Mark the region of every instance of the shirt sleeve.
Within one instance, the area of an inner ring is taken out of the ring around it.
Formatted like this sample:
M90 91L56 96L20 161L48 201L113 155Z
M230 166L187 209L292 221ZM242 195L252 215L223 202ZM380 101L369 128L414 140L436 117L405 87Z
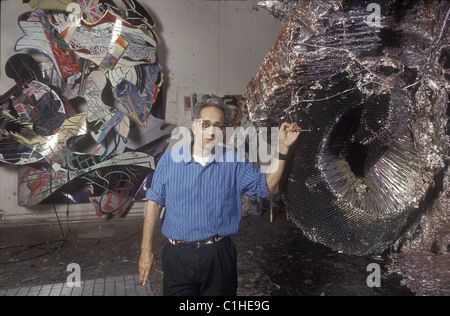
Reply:
M268 189L266 175L256 168L246 159L245 163L241 163L240 178L240 186L242 190L243 194L254 195L259 196L257 197L263 198L270 197L271 195Z
M166 189L165 191L166 179L165 174L167 174L166 170L168 161L169 154L167 151L161 158L159 162L156 167L151 186L148 190L146 194L147 199L155 202L161 206L165 206L166 202Z

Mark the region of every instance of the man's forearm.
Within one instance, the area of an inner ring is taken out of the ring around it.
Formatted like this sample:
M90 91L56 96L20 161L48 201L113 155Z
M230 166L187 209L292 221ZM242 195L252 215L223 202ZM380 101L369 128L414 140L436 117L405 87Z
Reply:
M148 251L152 251L153 245L153 238L156 226L159 218L161 207L156 203L152 201L148 201L146 207L146 214L143 227L143 234L141 247L141 251L144 252Z
M153 238L155 229L158 221L161 208L158 204L152 201L148 201L146 207L146 214L143 227L143 234L141 246L141 254L139 262L140 279L140 283L143 287L148 281L149 276L153 274L156 266L156 263L153 252Z
M284 170L286 165L286 162L275 157L272 162L266 174L266 179L269 192L272 196L274 194L277 187L283 175ZM283 146L279 146L279 153L284 154L282 155L287 155L289 151L289 148Z

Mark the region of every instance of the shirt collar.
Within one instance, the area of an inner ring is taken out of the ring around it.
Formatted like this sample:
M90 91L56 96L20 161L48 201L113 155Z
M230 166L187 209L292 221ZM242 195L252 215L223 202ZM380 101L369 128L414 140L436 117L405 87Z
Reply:
M192 150L190 146L184 146L180 148L176 148L177 151L178 149L180 154L183 158L183 164L186 165L195 162L192 155ZM223 145L219 145L220 149L214 153L207 165L217 163L221 161L225 161L226 148L227 147ZM222 159L218 158L220 157L220 153L222 155Z

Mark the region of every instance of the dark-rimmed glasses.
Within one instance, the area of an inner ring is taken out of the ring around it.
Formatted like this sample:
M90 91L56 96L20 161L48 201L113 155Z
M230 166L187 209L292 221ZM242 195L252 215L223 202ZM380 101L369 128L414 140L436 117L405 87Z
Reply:
M226 126L221 123L217 122L213 124L208 120L197 120L195 121L201 123L201 126L203 130L205 130L212 126L212 127L217 128L223 130L225 127Z

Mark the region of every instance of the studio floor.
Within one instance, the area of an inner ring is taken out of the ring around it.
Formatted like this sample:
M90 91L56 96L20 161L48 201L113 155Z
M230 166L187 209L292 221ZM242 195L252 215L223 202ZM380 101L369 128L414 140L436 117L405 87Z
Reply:
M26 295L37 290L40 295L68 295L64 285L70 280L72 270L68 269L69 265L76 263L80 268L81 282L91 289L83 295L117 295L139 294L160 296L162 292L161 254L166 240L158 228L155 238L155 253L157 260L156 272L150 278L150 286L146 291L128 292L124 290L108 292L106 282L118 282L126 287L134 284L139 273L138 266L143 219L116 219L84 223L66 223L36 226L0 226L0 295ZM278 214L271 223L269 215L243 217L238 234L232 237L238 252L239 296L404 296L414 294L401 284L402 276L388 272L389 258L381 256L358 257L337 253L321 245L309 241L295 225L287 219L284 213ZM370 263L376 263L382 268L381 287L368 288L367 281L370 273L366 269ZM101 284L103 290L95 291L95 284Z

